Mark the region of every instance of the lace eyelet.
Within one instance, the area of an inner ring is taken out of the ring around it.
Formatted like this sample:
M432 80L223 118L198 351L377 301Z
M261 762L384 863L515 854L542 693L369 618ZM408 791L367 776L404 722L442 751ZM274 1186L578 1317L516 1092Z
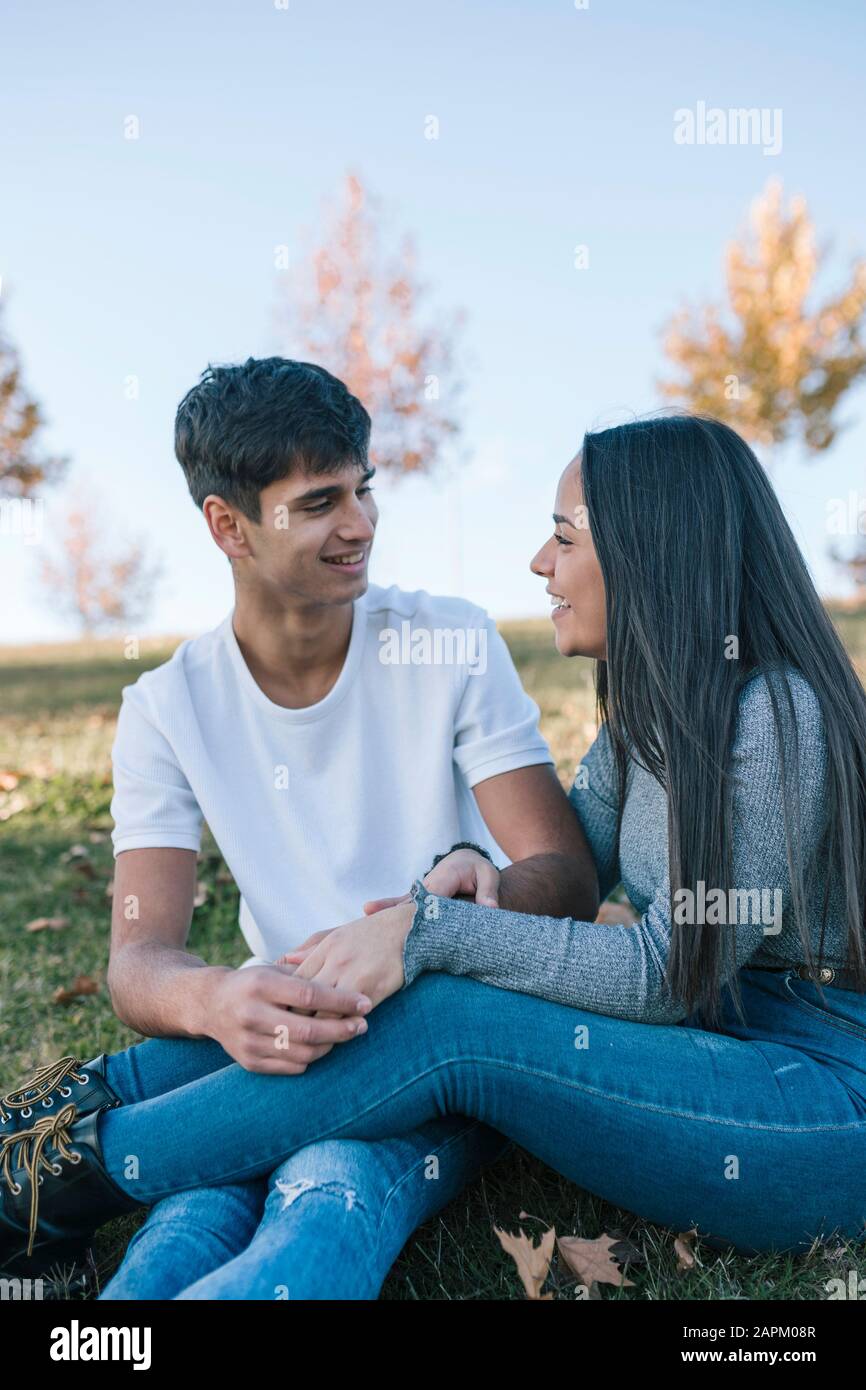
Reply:
M71 1088L67 1087L60 1087L60 1095L65 1098L69 1097L72 1093Z
M90 1080L89 1074L83 1073L80 1080L78 1084L82 1086L89 1084Z
M53 1097L46 1097L41 1103L44 1108L50 1108L54 1106L54 1101Z
M62 1166L59 1164L50 1164L50 1171L55 1175L62 1175Z
M21 1113L22 1118L29 1118L32 1114L32 1107L28 1106L22 1108Z
M39 1186L43 1185L44 1180L42 1174L38 1175L37 1184Z
M12 1183L10 1190L14 1196L20 1195L22 1191L22 1186L16 1183Z
M82 1155L77 1151L70 1151L69 1161L75 1164L80 1163L82 1159Z

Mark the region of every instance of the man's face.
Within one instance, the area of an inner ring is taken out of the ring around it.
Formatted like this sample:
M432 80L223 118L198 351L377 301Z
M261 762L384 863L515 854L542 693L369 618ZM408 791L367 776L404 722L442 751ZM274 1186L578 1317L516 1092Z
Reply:
M258 523L236 516L248 552L234 560L238 580L248 579L272 591L276 597L326 604L346 604L365 592L368 584L368 562L378 516L370 484L375 469L352 463L328 475L297 472L266 487L260 493L261 519Z

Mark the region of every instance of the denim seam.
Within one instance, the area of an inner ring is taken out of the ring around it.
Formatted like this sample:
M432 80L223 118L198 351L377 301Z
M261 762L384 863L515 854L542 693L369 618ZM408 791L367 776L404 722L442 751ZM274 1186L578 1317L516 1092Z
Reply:
M667 1115L677 1119L689 1119L733 1129L796 1135L803 1134L840 1133L852 1131L866 1135L866 1119L841 1123L809 1125L779 1125L725 1118L630 1100L557 1075L482 1056L467 1055L446 1059L408 1081L354 1118L360 1120L380 1109L417 1082L451 1065L465 1063L482 1064L508 1071L518 1071L545 1081L550 1081L630 1108ZM258 1165L253 1164L210 1181L210 1185L223 1185L260 1175ZM317 1135L280 1157L274 1157L270 1167L276 1166L302 1147L335 1137L352 1137L338 1134L335 1130ZM181 1188L167 1188L142 1200L142 1205L151 1205Z
M799 997L790 987L790 976L783 980L789 1001L795 1004L808 1016L819 1019L828 1026L833 1028L847 1036L861 1042L866 1043L866 1024L858 1024L839 1018L821 1007Z
M426 1155L424 1159L419 1159L392 1184L382 1204L381 1210L383 1219L392 1200L398 1191L426 1162ZM443 1154L454 1145L461 1142L484 1122L479 1119L472 1119L470 1128L459 1135L452 1135L442 1143L435 1147L434 1152ZM377 1236L377 1256L381 1245L383 1220L379 1222Z

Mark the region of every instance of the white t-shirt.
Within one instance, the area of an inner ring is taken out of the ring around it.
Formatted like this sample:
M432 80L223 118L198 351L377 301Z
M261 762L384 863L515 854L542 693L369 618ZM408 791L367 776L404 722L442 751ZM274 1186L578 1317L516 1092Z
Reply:
M485 779L525 766L554 762L538 727L539 708L523 689L506 646L486 611L464 600L371 585L356 602L345 665L327 696L309 707L294 710L277 705L259 687L244 661L228 615L218 628L181 644L170 660L124 689L114 748L113 853L144 847L198 848L205 819L241 892L240 927L255 958L270 961L314 932L360 917L364 900L403 893L450 844L466 838L486 846L500 866L509 862L486 828L470 788Z

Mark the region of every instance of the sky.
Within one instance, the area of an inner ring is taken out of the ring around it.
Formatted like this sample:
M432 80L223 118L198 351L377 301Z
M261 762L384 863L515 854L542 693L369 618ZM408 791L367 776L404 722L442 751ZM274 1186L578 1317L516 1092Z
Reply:
M43 493L43 539L35 545L6 525L0 542L0 642L43 641L75 635L37 574L72 497L91 498L109 538L140 537L163 564L163 576L142 634L203 632L232 607L230 574L187 492L171 441L176 404L208 363L292 351L278 329L277 311L350 168L381 201L393 233L413 233L433 313L465 309L463 450L458 479L375 480L381 517L369 576L376 583L464 594L500 618L546 614L550 605L528 562L549 534L556 481L586 431L659 408L663 325L680 306L723 297L723 253L771 176L806 198L828 258L819 289L833 291L866 247L866 181L862 176L866 7L858 0L730 0L723 6L684 0L588 0L441 0L433 6L386 0L149 0L149 4L4 0L4 74L0 97L0 291L4 328L21 352L26 382L49 418L43 443L72 460L65 487ZM855 389L841 411L848 427L830 452L815 456L790 447L772 461L773 480L822 593L845 593L847 580L828 558L827 505L866 492L866 388ZM700 104L781 111L781 146L677 144L674 112ZM275 268L276 246L289 247L288 270ZM588 266L576 268L575 247L588 248Z

